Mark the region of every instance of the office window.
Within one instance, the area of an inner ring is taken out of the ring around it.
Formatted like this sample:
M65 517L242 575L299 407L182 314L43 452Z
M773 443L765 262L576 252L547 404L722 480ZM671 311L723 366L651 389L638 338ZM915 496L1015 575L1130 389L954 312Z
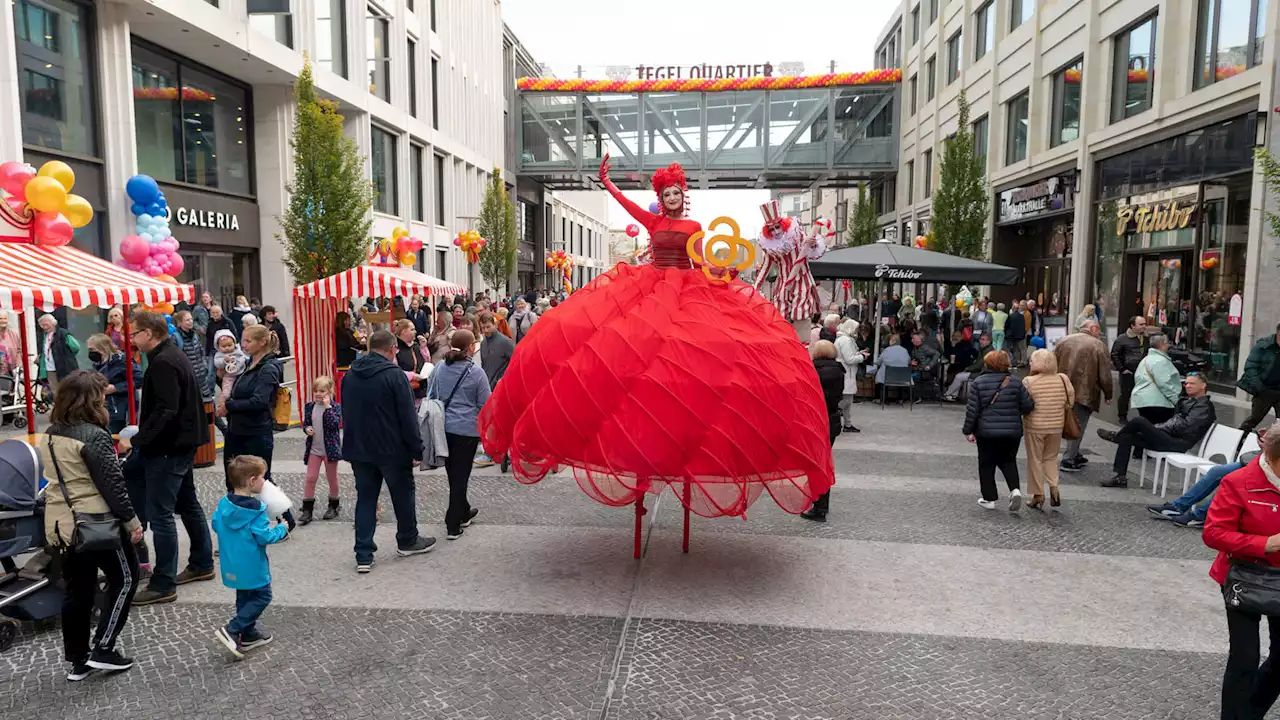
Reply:
M940 0L924 0L928 5L928 22L926 26L931 25L937 20Z
M918 77L914 74L910 77L909 86L910 115L915 115L917 111Z
M435 270L437 278L447 280L447 251L443 249L439 249L435 251L436 259Z
M54 150L89 156L98 156L96 119L93 86L96 71L91 69L91 38L96 32L91 8L63 0L43 0L38 4L30 0L18 0L14 5L19 93L22 116L22 143Z
M911 11L910 28L910 39L909 44L913 45L919 41L920 33L920 7L918 3Z
M989 124L987 116L984 116L973 122L972 126L972 130L974 138L974 151L976 156L981 159L985 171L988 166Z
M397 189L397 160L396 147L397 139L395 135L374 125L371 131L371 151L370 156L372 177L375 193L374 210L384 213L394 215L398 214Z
M316 22L316 36L315 63L344 78L348 77L347 62L345 0L315 0Z
M424 169L425 147L411 142L411 202L412 220L419 222L426 222L423 194L425 188L424 183Z
M1261 63L1265 42L1266 0L1200 0L1198 10L1195 58L1194 87L1198 89L1232 76Z
M927 199L931 197L932 191L932 168L933 170L932 160L933 150L926 150L923 154L923 196Z
M132 83L134 99L135 139L139 171L161 180L184 182L234 193L251 194L253 190L251 156L252 118L249 89L224 77L191 68L174 56L135 40L132 47Z
M1050 134L1050 147L1073 141L1079 137L1081 112L1080 108L1083 59L1079 58L1053 75L1052 83L1053 101Z
M417 43L411 39L408 42L408 52L407 56L409 88L408 87L409 101L409 112L411 116L417 117L417 82L418 78L417 67Z
M368 6L368 15L366 19L366 47L369 53L368 62L369 92L389 103L391 99L390 86L390 20L373 6Z
M446 196L445 185L445 157L438 155L434 155L435 173L434 181L435 187L435 208L434 223L439 226L444 226L446 223L446 205L445 200Z
M435 33L437 30L437 0L429 0L430 29Z
M949 85L957 79L959 74L962 55L962 31L957 31L947 42L947 51L946 84Z
M1017 28L1031 19L1034 13L1036 0L1011 0L1010 4L1011 14L1010 30Z
M974 60L980 59L993 49L995 36L995 26L996 14L994 0L990 0L976 11L974 24L975 36L975 51Z
M936 56L932 56L926 63L926 101L931 101L935 98L936 84Z
M1115 122L1131 117L1151 108L1154 85L1155 59L1156 16L1152 15L1114 37L1111 120Z
M249 25L263 35L270 38L287 47L293 48L293 15L288 12L254 12L250 9L248 16ZM288 7L287 2L283 6Z
M439 74L438 70L439 62L437 58L433 57L431 61L431 79L432 119L432 125L434 129L439 130L440 126L439 103ZM432 0L433 8L435 0Z
M906 202L909 204L914 203L914 161L908 161L906 164L906 173L905 173L907 181L906 188Z
M415 11L414 0L405 0L405 5L407 10L411 11Z
M1006 147L1005 164L1009 165L1026 159L1028 150L1029 94L1024 92L1006 104Z

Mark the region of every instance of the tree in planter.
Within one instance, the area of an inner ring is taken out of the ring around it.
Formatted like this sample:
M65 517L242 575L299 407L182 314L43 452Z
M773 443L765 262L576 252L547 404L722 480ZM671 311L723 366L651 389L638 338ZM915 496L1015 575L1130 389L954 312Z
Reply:
M1261 170L1266 188L1278 198L1280 198L1280 162L1264 148L1257 148L1255 152L1255 161L1257 166ZM1264 210L1264 215L1273 239L1280 240L1280 214Z
M970 123L970 108L963 89L958 98L959 108L958 130L945 144L940 169L940 180L933 199L932 212L933 238L929 248L938 252L973 259L985 259L985 235L989 212L989 198L983 159L975 156L974 139Z
M879 233L878 214L870 197L867 192L866 183L860 183L858 187L858 195L846 236L847 246L854 247L873 243L877 241Z
M361 265L367 260L371 223L369 214L373 199L373 187L365 173L365 161L354 140L343 135L343 118L336 103L318 98L314 89L311 64L307 62L295 83L297 112L291 144L294 154L294 181L286 187L290 195L289 205L281 221L283 233L274 235L284 246L284 262L297 284L310 282Z
M511 274L514 270L518 245L515 216L515 207L508 195L499 168L494 168L486 191L476 229L486 241L486 245L480 253L478 263L482 276L488 285L496 290L505 287Z

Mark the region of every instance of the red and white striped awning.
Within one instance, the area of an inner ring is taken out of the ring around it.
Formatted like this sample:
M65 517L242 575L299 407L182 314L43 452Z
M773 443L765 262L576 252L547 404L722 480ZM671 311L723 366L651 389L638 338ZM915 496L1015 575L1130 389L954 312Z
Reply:
M118 266L70 246L54 247L40 246L24 242L0 241L0 310L21 311L27 309L51 310L59 305L79 310L91 306L106 308L114 305L151 304L166 302L193 301L194 291L191 285L168 283Z
M294 288L294 296L298 298L337 298L366 297L386 298L416 295L430 296L467 294L467 289L462 286L447 282L404 267L389 267L364 265Z

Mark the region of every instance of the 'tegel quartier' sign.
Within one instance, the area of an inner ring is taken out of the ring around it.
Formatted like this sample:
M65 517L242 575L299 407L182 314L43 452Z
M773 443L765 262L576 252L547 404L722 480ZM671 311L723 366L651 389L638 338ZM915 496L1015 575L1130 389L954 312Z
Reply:
M800 62L782 62L775 65L767 61L762 63L740 64L698 64L689 66L679 65L661 65L611 66L607 67L607 74L611 79L620 80L636 79L641 80L670 79L713 79L759 77L788 76L802 75L804 71L804 64Z

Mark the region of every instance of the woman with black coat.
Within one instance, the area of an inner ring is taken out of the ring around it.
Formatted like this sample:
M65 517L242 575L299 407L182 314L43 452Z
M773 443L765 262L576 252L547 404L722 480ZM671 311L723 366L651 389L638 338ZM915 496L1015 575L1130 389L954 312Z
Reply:
M356 358L359 350L363 349L363 345L353 330L354 323L350 314L346 312L338 312L335 317L334 325L335 337L335 365L338 370L343 371L347 369Z
M218 416L226 418L228 427L224 435L224 468L238 455L253 455L261 457L267 464L266 478L270 480L274 438L273 434L275 397L282 380L282 368L276 357L278 338L262 324L245 328L242 344L244 350L250 357L249 365L235 380L226 402L218 407Z
M845 368L837 360L837 350L834 344L825 340L819 340L813 347L814 363L822 389L828 416L830 441L833 446L842 429L842 420L840 406L845 386ZM825 522L829 507L829 491L817 498L809 510L801 513L801 517L818 522Z
M396 362L400 369L417 377L427 363L422 354L422 349L426 346L419 343L415 325L411 320L402 319L395 322L395 333L397 340ZM415 404L427 394L427 384L411 379L410 384L413 389Z
M125 356L107 334L94 334L87 340L88 356L95 370L104 376L108 384L106 390L105 402L109 419L107 430L113 434L119 433L128 423L128 383ZM142 388L143 373L139 364L136 360L133 364L134 386L135 392Z
M1018 510L1022 502L1017 462L1017 455L1023 433L1023 417L1034 410L1034 402L1019 378L1011 374L1009 354L1002 351L991 351L983 358L984 372L971 381L963 430L969 441L977 444L981 493L978 504L986 509L994 509L998 495L995 482L995 471L999 468L1011 493L1009 505L1010 512Z

